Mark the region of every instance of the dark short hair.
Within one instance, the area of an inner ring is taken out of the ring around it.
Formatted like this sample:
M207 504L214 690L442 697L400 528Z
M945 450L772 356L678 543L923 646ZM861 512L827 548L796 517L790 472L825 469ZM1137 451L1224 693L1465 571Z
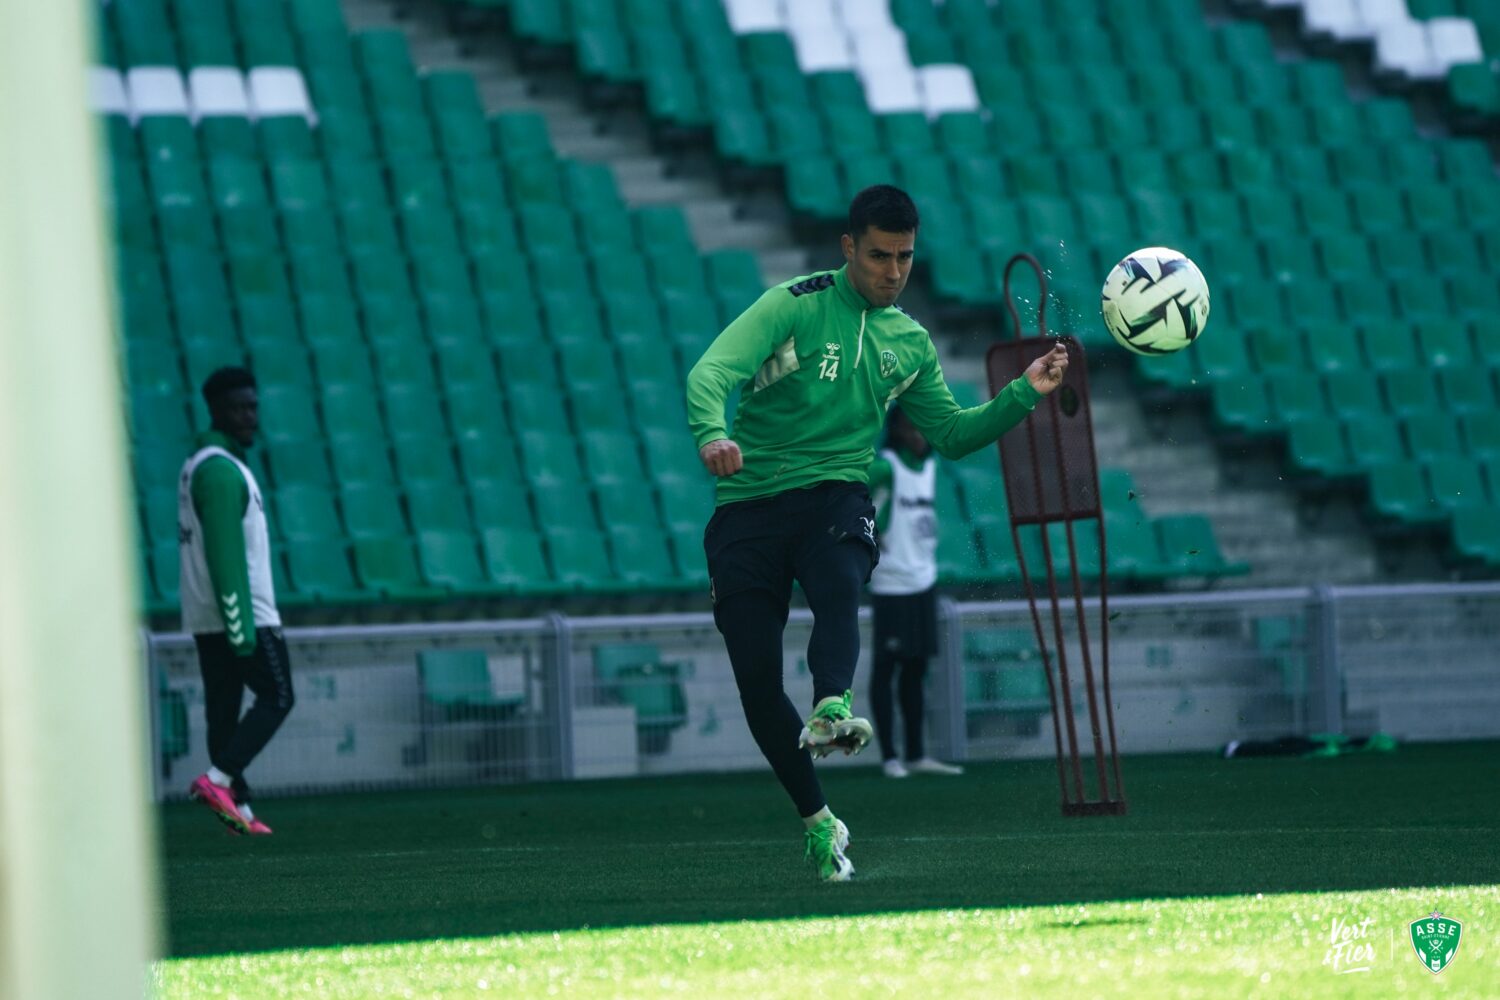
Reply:
M849 207L848 232L851 237L858 238L871 226L879 230L892 233L916 232L919 226L919 215L914 202L906 192L892 185L879 184L862 189L854 198Z
M202 385L201 393L206 403L212 408L216 400L229 393L246 388L255 389L257 385L254 375L245 368L236 366L226 366L218 369L209 375Z

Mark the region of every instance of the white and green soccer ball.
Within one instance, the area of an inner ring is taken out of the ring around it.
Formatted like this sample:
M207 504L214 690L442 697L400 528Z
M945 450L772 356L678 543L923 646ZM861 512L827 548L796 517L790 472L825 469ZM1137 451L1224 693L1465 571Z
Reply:
M1110 272L1102 288L1102 315L1107 330L1120 345L1137 354L1148 355L1168 354L1189 346L1202 332L1207 323L1210 307L1209 287L1201 271L1188 257L1178 251L1163 247L1150 247L1135 251L1120 261Z

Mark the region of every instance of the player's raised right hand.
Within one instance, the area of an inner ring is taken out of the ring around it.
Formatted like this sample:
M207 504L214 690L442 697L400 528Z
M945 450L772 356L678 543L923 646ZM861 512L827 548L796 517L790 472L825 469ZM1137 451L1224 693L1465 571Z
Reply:
M729 439L720 439L711 442L700 448L700 458L706 468L716 476L728 476L738 472L743 466L742 454L737 444Z

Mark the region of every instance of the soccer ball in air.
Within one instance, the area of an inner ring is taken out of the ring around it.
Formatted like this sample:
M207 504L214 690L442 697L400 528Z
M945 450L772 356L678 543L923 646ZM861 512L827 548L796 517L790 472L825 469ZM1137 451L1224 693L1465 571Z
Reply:
M1102 288L1102 315L1107 330L1120 345L1137 354L1156 355L1171 353L1188 346L1202 333L1209 316L1210 298L1206 280L1197 266L1181 252L1163 247L1151 247L1135 251L1119 262L1110 272Z

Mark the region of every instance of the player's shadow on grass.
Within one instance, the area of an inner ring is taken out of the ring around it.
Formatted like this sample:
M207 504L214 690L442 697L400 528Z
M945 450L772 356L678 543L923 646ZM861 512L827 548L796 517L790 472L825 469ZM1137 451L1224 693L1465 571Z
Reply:
M1399 754L1322 760L1270 759L1225 761L1208 754L1130 758L1123 764L1130 815L1066 820L1058 812L1055 765L1045 760L978 765L962 778L885 779L874 769L832 770L824 780L831 803L851 827L854 883L819 885L804 862L798 825L769 775L756 773L286 799L262 804L277 832L272 838L227 838L199 806L175 805L163 809L164 873L170 952L178 955L672 923L803 918L929 910L1073 904L1115 900L1500 882L1500 804L1474 789L1492 786L1500 773L1496 744L1405 747ZM1055 926L1074 926L1065 912Z

